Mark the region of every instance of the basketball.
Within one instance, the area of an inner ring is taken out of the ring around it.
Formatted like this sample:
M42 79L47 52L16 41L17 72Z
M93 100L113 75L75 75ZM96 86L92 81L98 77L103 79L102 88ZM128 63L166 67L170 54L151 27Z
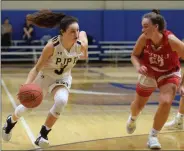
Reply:
M23 84L25 85L21 86L17 95L18 95L18 98L21 104L26 107L29 108L34 108L40 105L42 101L43 97L43 93L41 88L36 84Z

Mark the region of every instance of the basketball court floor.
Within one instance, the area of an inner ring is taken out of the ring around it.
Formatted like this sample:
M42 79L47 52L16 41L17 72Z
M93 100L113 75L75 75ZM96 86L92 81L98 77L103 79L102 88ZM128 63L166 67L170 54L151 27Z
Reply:
M141 115L137 121L137 130L131 135L126 133L126 124L130 111L130 104L134 97L135 93L135 84L137 80L137 75L132 65L130 64L126 64L119 66L113 66L115 65L109 65L77 66L73 69L73 83L70 94L68 104L63 113L53 128L49 135L50 146L47 150L127 150L146 150L148 149L146 145L149 131L152 127L153 119L157 106L158 91L154 92L148 103L145 107ZM38 134L42 125L45 120L49 110L54 103L52 99L48 100L43 100L42 104L20 120L13 130L13 135L11 140L9 143L2 141L2 150L34 150L39 148L34 145L34 141ZM19 103L16 96L20 85L25 81L28 73L31 68L30 66L12 66L2 65L2 125L4 124L6 117L14 111L14 109ZM174 130L170 131L163 129L159 135L160 142L163 150L184 150L184 131ZM177 112L180 96L177 93L170 113L169 120L173 118L173 114Z

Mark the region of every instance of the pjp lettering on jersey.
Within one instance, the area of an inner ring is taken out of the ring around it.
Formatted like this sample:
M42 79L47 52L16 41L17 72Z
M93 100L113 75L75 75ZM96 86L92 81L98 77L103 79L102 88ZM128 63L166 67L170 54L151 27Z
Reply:
M73 58L63 58L64 62L63 60L63 64L62 62L62 58L56 58L56 65L58 65L60 63L61 64L67 65L71 62L73 62L74 65L77 61L77 58L79 57L75 57Z

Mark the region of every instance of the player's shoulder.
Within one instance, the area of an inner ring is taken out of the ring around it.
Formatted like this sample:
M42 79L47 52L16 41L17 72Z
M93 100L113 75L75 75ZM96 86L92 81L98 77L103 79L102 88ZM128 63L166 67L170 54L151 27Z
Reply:
M142 33L138 38L139 41L146 41L146 37L144 33Z
M146 43L148 39L146 37L144 33L142 33L138 38L137 42L142 44L146 44Z
M58 36L55 36L50 39L49 39L48 43L52 44L54 48L55 47L58 46L60 43L60 35L56 35Z
M177 40L177 37L173 34L174 33L168 30L164 30L164 34L167 38L169 43L172 43Z
M179 39L180 38L177 38L174 34L170 34L168 37L168 41L171 46L174 46L182 43L181 42Z
M174 35L172 31L165 29L163 32L163 34L167 36L172 35Z
M163 33L163 34L166 38L164 39L169 41L175 39L175 37L176 37L172 31L168 30L164 30Z

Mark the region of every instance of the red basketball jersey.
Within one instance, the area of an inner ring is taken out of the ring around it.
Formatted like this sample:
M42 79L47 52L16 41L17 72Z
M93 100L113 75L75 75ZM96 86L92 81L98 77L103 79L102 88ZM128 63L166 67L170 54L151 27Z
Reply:
M145 46L142 54L140 60L141 58L141 63L147 67L148 69L148 76L149 74L152 76L156 77L160 75L170 73L176 71L178 71L180 68L180 64L179 57L177 53L178 52L173 51L168 41L168 35L173 34L173 33L167 30L166 29L163 33L163 39L161 45L156 49L151 40L149 38L146 42L146 46Z

